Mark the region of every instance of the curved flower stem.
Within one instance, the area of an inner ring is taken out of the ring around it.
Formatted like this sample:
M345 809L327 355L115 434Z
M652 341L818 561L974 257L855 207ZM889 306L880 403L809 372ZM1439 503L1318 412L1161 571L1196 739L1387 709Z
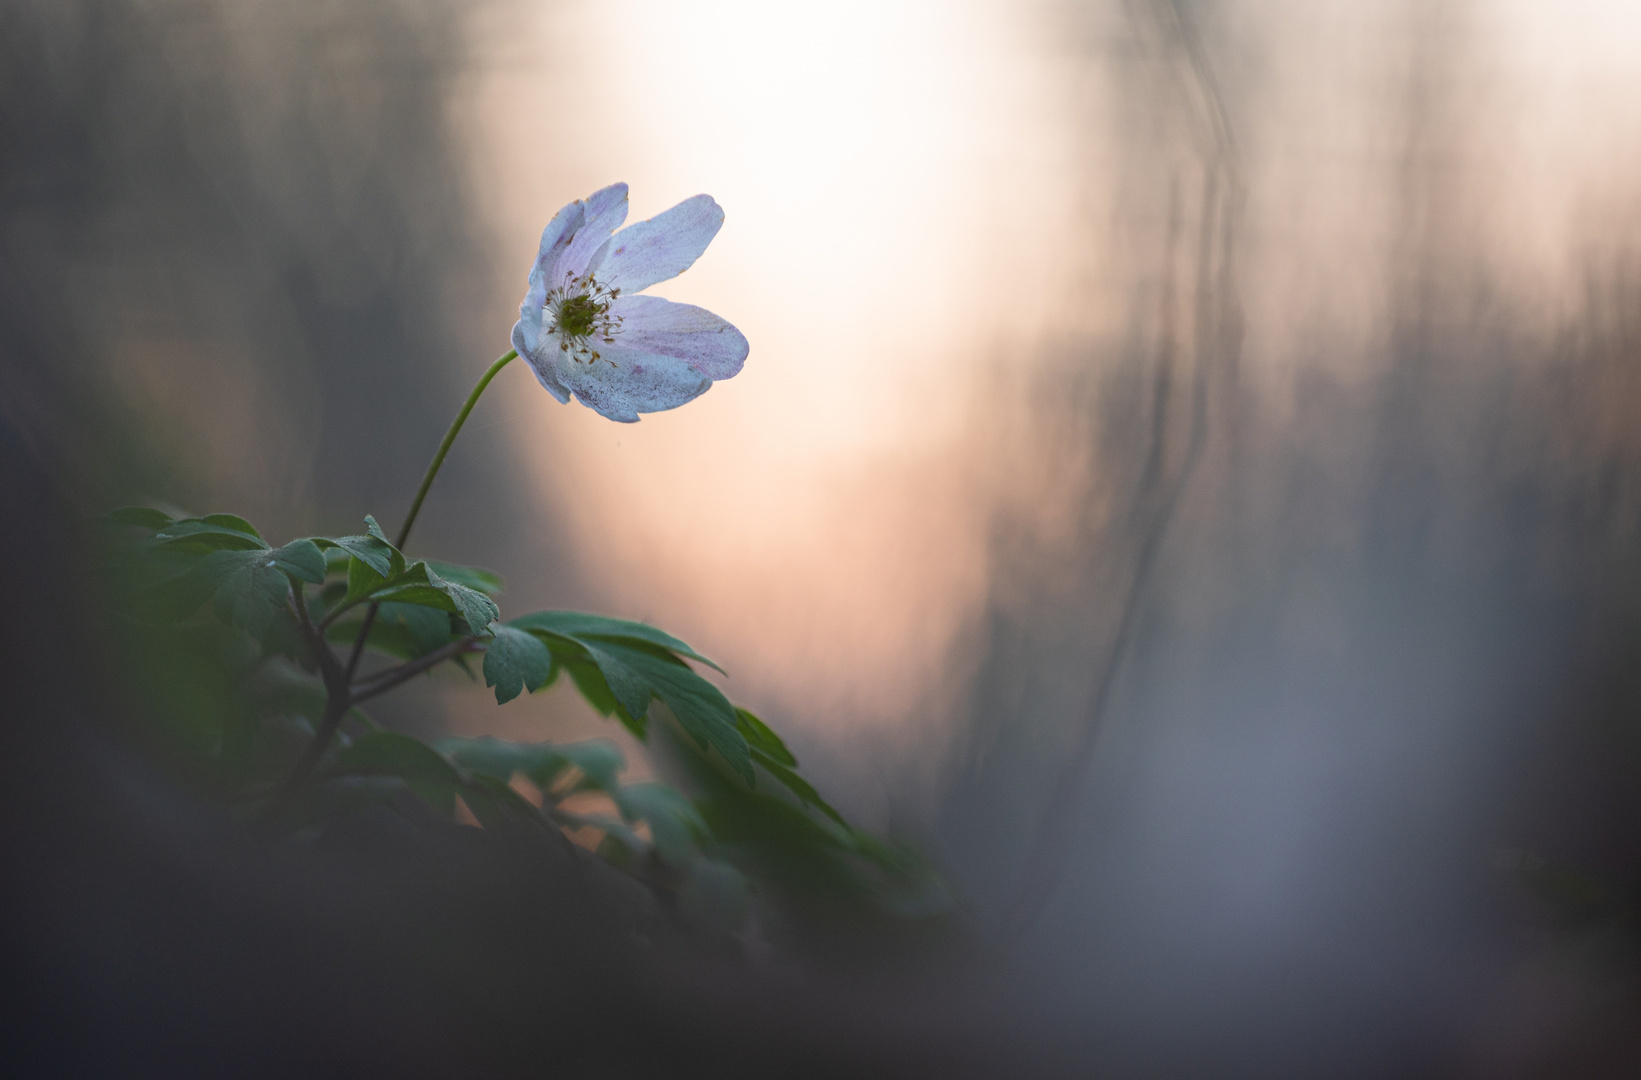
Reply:
M371 602L345 664L340 663L324 640L322 628L313 625L300 598L294 606L302 630L319 665L327 690L327 705L313 739L273 804L275 817L287 804L296 790L317 765L342 722L358 702L382 692L442 660L473 648L472 637L438 651L436 660L402 665L355 692L352 685L370 630L379 609L379 602ZM481 395L499 371L518 356L517 350L510 350L494 361L479 379L441 441L427 469L394 545L402 550L425 499L449 451Z
M475 385L441 441L427 469L407 515L396 538L394 546L402 550L423 503L451 447L481 395L499 371L518 356L516 349L511 349L491 364ZM344 669L347 681L351 682L361 659L365 644L379 608L379 603L372 602L366 613Z
M499 371L519 355L516 350L510 350L495 361L480 378L447 431L425 473L420 486L395 542L396 547L403 549L424 500L452 445L484 390Z

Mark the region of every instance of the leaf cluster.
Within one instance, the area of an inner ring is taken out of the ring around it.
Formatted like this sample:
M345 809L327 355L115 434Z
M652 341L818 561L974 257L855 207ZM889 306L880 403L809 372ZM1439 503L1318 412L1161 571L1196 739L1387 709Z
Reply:
M554 832L596 830L604 857L700 909L707 921L732 930L755 888L805 890L881 909L930 910L933 878L915 859L850 826L799 772L797 758L768 724L730 700L696 668L723 670L683 641L648 624L571 611L541 611L502 621L500 577L483 569L406 558L368 515L361 535L303 537L273 548L245 519L228 514L176 518L156 510L134 506L106 517L119 611L147 665L175 669L164 685L168 714L193 716L194 759L218 793L250 813L277 813L293 827L310 827L362 805L411 798L449 820L465 811L484 828L525 827ZM446 661L463 666L474 653L499 705L551 686L564 674L596 713L616 720L639 742L650 742L655 718L685 759L696 799L660 782L624 782L625 758L613 742L515 743L486 738L429 742L378 728L356 705ZM357 675L343 659L357 641L386 664ZM317 751L310 781L296 762ZM293 778L307 781L294 802L289 797Z

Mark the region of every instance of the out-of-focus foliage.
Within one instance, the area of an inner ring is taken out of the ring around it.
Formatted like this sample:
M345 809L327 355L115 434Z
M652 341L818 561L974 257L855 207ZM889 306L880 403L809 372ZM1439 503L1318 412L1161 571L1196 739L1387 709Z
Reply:
M134 506L109 514L101 524L112 631L145 722L137 737L201 790L260 827L296 837L320 833L329 823L365 807L403 807L406 798L440 817L495 828L563 831L591 841L608 861L662 893L687 926L712 935L734 934L761 901L772 923L799 929L814 920L933 924L952 907L948 892L916 856L852 827L797 771L797 758L767 723L731 702L691 665L718 666L683 641L646 624L576 612L542 611L503 622L497 602L502 580L489 570L406 559L369 516L363 535L298 538L274 548L244 519L227 514L175 518L155 509ZM448 661L483 679L500 704L549 687L565 672L591 707L645 742L660 727L667 752L694 795L655 781L627 781L624 753L610 740L517 743L486 737L428 741L380 728L358 706ZM356 644L382 659L362 674L351 651Z

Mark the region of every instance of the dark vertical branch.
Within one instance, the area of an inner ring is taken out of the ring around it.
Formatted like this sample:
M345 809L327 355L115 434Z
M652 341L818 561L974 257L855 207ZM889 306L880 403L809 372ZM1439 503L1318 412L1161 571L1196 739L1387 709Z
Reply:
M1151 448L1130 511L1135 547L1133 569L1112 640L1096 663L1096 674L1088 710L1056 778L1028 851L1022 875L1006 916L1004 937L1015 942L1034 925L1058 884L1072 836L1072 813L1085 785L1109 711L1116 679L1132 646L1139 617L1150 592L1159 559L1180 502L1201 457L1208 438L1208 399L1212 372L1234 362L1239 340L1231 255L1240 190L1235 151L1223 105L1197 39L1174 0L1155 0L1146 6L1163 41L1166 61L1173 69L1203 169L1203 193L1196 256L1197 276L1192 321L1193 375L1189 389L1190 423L1183 455L1171 475L1165 466L1169 406L1165 400L1155 402ZM1176 211L1171 214L1165 294L1166 314L1159 332L1157 394L1171 396L1177 343L1172 330Z

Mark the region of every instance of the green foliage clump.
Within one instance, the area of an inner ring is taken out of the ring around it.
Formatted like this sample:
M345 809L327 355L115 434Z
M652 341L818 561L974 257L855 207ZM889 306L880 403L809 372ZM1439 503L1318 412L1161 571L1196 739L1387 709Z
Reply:
M668 896L674 909L713 931L734 932L758 899L792 912L878 919L939 914L950 904L938 881L916 857L853 827L799 774L797 758L766 722L734 704L696 669L719 666L678 638L643 623L572 611L541 611L502 621L499 577L486 569L407 559L370 516L362 535L299 538L274 548L244 519L228 514L176 518L148 507L131 507L109 514L104 523L118 626L131 658L132 682L155 724L149 733L204 790L265 827L301 834L369 804L392 806L408 796L439 818L476 821L481 828L524 828L599 837L598 854ZM573 743L501 741L490 737L426 740L380 728L360 706L448 663L482 679L500 705L567 679L594 710L648 744L657 726L693 797L666 783L626 780L626 756L607 738Z

